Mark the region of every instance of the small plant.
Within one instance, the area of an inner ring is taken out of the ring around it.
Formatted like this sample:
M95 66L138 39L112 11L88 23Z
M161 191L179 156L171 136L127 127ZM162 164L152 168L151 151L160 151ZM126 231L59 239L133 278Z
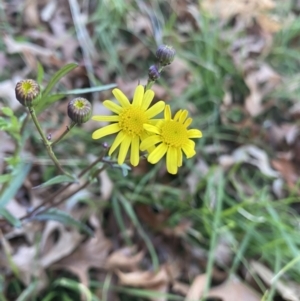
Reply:
M17 83L15 90L17 99L27 110L26 116L19 127L12 112L7 108L2 112L10 118L15 126L10 128L4 126L2 121L2 129L6 130L16 141L19 146L13 157L17 158L22 145L21 137L28 122L32 120L40 136L44 146L59 174L39 186L45 186L66 183L51 195L45 198L42 203L19 220L9 214L4 207L9 200L5 192L9 187L4 183L1 190L0 213L4 219L15 226L20 225L20 221L28 219L32 220L55 219L78 227L86 232L90 232L88 228L65 213L55 208L76 193L91 184L94 180L104 169L119 167L125 176L130 168L127 163L136 166L146 157L149 163L156 164L166 155L167 171L172 174L176 174L183 161L183 152L188 159L195 155L195 143L192 139L201 138L202 132L196 129L188 129L193 119L188 118L188 110L179 110L172 119L171 107L161 100L152 105L155 94L151 87L159 77L164 68L174 60L175 51L171 46L162 45L156 50L157 64L150 67L148 71L148 80L145 86L138 84L131 102L120 89L114 88L112 92L119 104L109 100L104 100L103 105L115 114L114 115L100 116L92 116L92 105L87 99L80 97L75 98L68 103L67 113L71 121L64 132L54 140L46 136L37 115L62 98L67 94L49 94L60 78L75 68L77 64L69 64L56 73L45 89L41 89L40 84L31 79L26 79ZM115 139L110 148L104 140L102 151L96 160L86 167L77 175L63 167L54 151L54 147L71 132L76 125L88 122L91 118L97 121L107 121L112 123L97 130L92 133L92 139L100 139L109 135L116 134ZM73 193L65 194L66 190L75 182L84 177L85 181ZM10 175L2 179L8 183ZM163 119L157 116L164 111ZM114 157L119 149L116 162ZM102 87L98 90L108 89L106 87Z

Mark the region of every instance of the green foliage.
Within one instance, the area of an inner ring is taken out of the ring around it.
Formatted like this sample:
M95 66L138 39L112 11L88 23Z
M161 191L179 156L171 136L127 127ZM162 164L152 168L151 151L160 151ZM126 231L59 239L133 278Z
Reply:
M94 235L93 231L87 226L83 223L75 219L65 212L55 208L51 208L46 211L39 213L36 214L29 219L32 220L37 220L41 221L54 220L59 222L67 226L69 226L74 227L90 236Z

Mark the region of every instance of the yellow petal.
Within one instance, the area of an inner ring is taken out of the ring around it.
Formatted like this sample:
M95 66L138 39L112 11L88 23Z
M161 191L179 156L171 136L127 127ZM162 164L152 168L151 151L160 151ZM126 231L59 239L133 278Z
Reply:
M148 137L141 142L140 148L143 152L144 151L158 143L162 141L160 136L156 135L152 135Z
M131 139L130 137L125 135L125 137L121 144L119 152L118 160L118 164L120 165L124 163L125 160L131 143Z
M179 122L183 124L186 119L188 115L188 111L187 110L183 110L183 111L180 116L179 121Z
M115 150L121 143L124 140L125 136L125 135L121 130L116 137L112 145L111 146L108 154L111 155Z
M141 107L142 110L146 111L151 103L153 99L155 94L153 90L147 90L144 95L144 96Z
M177 166L180 167L182 166L182 158L183 160L182 155L182 151L179 147L177 150Z
M195 148L190 145L190 144L186 144L182 146L182 149L185 154L187 158L189 158L193 157L196 153L194 149Z
M138 85L136 89L135 90L132 104L135 106L139 106L139 107L141 106L144 95L144 87L142 85Z
M97 116L92 116L92 120L99 121L104 121L115 122L119 121L119 116L117 115L108 116L104 116L96 115Z
M148 158L148 162L155 164L166 154L168 147L166 144L162 143L154 149L149 155Z
M160 133L159 129L155 126L148 124L144 124L143 126L145 130L146 130L152 133L160 134Z
M120 131L120 127L119 127L118 123L116 123L104 127L93 132L92 137L92 139L99 139L103 137L108 135L113 134Z
M179 110L175 115L173 120L176 121L177 121L182 113L182 110Z
M141 135L140 137L141 141L142 141L146 140L149 136L148 132L144 131ZM151 153L155 148L154 146L150 146L150 147L146 149L148 153ZM152 135L151 133L150 135Z
M167 105L165 106L164 117L166 120L170 120L171 118L171 112L170 105Z
M187 131L188 135L188 138L201 138L202 136L202 132L200 130L196 129L191 129Z
M184 126L187 127L192 123L192 118L189 118L184 122Z
M152 106L149 110L146 111L146 115L149 119L157 115L163 111L165 107L165 103L164 101L160 101L158 102Z
M136 136L132 138L131 147L130 161L133 166L137 166L139 163L139 144L140 140L138 136Z
M119 102L123 108L127 107L131 104L130 103L128 99L123 92L119 89L113 89L113 91L112 92L115 97Z
M121 107L115 103L109 100L105 100L103 103L104 106L113 112L117 114L121 114L119 113L123 110L122 107Z
M173 147L169 147L168 151L167 152L167 158L166 162L167 166L167 171L171 174L176 174L178 170L178 162L177 153L177 149Z

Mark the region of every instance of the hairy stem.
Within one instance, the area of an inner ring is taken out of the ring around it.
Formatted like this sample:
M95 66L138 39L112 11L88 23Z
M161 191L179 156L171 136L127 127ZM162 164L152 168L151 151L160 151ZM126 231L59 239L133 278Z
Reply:
M56 167L60 172L61 173L72 177L69 173L65 172L61 166L53 151L50 143L43 132L41 127L38 121L34 108L29 108L29 111L33 121L42 139L47 151L49 156L52 160Z

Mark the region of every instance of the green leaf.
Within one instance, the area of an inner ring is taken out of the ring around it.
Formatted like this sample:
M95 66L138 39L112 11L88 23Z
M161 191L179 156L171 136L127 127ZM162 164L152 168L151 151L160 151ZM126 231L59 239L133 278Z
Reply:
M0 184L6 183L7 182L11 180L12 176L11 174L2 174L4 175L0 175Z
M33 189L35 189L50 186L59 183L69 183L76 182L76 180L72 177L65 175L59 175L37 186L33 187Z
M54 86L60 79L71 71L78 66L76 63L70 63L61 68L60 70L56 72L50 81L45 89L42 94L42 98L45 98L50 92Z
M57 101L58 101L65 97L66 95L67 94L60 93L58 94L54 94L47 97L42 101L38 103L35 109L36 113L38 114L42 112L45 109Z
M17 228L20 228L21 226L21 221L10 213L6 208L1 208L0 206L0 216L1 216L12 225Z
M26 163L22 162L17 165L12 174L12 180L4 191L4 192L0 197L0 207L5 207L9 201L13 198L23 183L27 176L29 172L31 167L31 163Z
M13 110L11 108L7 107L4 107L1 109L2 111L5 115L10 117L14 115Z
M81 89L76 89L65 92L65 93L69 95L78 94L84 94L89 93L98 92L114 88L118 85L114 83L112 84L110 84L102 86L93 87Z
M40 86L42 82L44 77L44 69L40 62L38 62L37 67L37 81Z
M86 233L90 236L94 235L93 231L87 226L83 223L79 221L74 219L73 217L66 213L58 209L54 208L51 208L47 210L47 211L39 213L29 219L32 220L37 220L41 221L54 220L59 222L67 226L72 226Z

